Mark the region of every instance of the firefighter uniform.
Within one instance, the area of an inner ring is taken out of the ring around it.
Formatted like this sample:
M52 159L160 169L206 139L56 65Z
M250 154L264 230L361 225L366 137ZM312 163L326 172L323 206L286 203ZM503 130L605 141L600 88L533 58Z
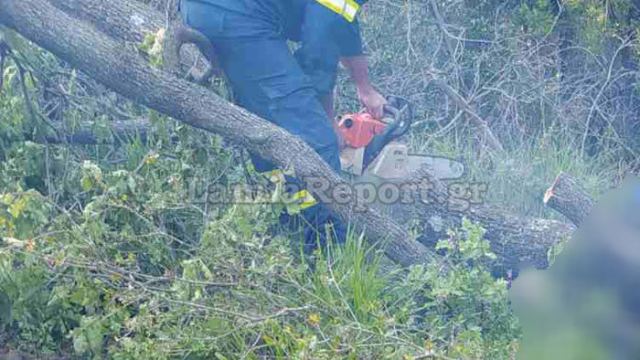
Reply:
M318 98L333 92L339 58L362 55L362 43L356 16L360 6L365 0L183 0L181 6L184 22L208 37L216 47L219 62L234 92L235 100L239 105L287 130L307 143L336 171L340 170L339 150L336 135ZM326 222L333 222L337 233L344 233L344 227L332 217L324 206L318 205L304 210L306 246L312 249L317 241L324 242L324 235L319 231ZM273 166L260 158L258 154L253 154L254 163L258 171L272 171ZM287 40L298 42L300 46L293 55Z

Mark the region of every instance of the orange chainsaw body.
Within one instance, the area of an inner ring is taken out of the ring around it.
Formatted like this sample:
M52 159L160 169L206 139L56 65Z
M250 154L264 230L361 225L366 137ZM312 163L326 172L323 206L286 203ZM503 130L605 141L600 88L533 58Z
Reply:
M375 119L370 114L362 112L364 113L348 114L341 117L338 123L338 132L344 141L346 146L357 149L366 147L371 142L375 136L383 133L387 125L383 122Z

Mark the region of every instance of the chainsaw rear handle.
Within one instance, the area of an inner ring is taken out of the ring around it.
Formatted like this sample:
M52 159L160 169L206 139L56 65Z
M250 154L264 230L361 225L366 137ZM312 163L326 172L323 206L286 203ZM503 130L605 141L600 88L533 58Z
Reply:
M387 103L384 108L385 118L381 120L387 124L385 130L380 134L375 136L369 145L365 148L364 159L364 169L370 164L390 142L406 134L410 130L413 118L413 109L409 101L403 98L396 96L387 96Z
M414 116L412 104L407 99L397 96L392 95L387 97L387 103L384 107L384 112L385 116L382 122L386 122L390 131L388 135L393 139L395 139L405 135L410 130Z

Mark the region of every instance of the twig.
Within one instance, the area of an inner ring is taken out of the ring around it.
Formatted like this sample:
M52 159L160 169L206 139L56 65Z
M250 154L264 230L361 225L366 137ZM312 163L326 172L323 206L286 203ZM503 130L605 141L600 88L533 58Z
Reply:
M0 94L1 94L3 90L4 80L4 71L5 63L6 59L10 52L10 49L7 43L1 38L0 39Z

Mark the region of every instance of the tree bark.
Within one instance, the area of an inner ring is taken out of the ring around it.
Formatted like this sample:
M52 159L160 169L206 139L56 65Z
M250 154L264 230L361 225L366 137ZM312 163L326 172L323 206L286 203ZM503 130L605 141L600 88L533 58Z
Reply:
M548 257L549 249L559 243L570 239L576 229L570 224L558 221L520 216L494 205L478 203L473 204L471 189L463 195L454 191L451 184L446 184L433 177L428 171L422 170L411 176L409 183L415 183L422 188L422 201L413 206L393 205L386 210L395 218L410 221L404 225L411 225L412 219L421 219L421 231L418 240L431 249L440 239L447 239L447 230L459 227L463 218L481 224L486 231L485 235L498 259L492 266L495 273L506 274L509 270L518 271L523 265L529 265L539 269L545 269L549 267ZM465 207L464 198L468 202ZM424 189L429 189L425 195Z
M546 192L544 198L544 203L551 208L568 218L575 226L580 226L590 214L594 206L594 201L582 188L578 183L576 179L565 173L560 173L551 187Z
M88 22L94 25L97 29L115 39L138 44L142 42L147 34L156 34L159 30L168 27L167 20L162 13L138 1L117 1L113 3L107 0L50 0L49 2L59 9L62 10L76 19Z
M173 31L182 29L172 26L176 19L172 19L175 14L164 14L152 7L137 1L120 1L114 2L102 0L50 0L49 2L59 9L76 19L88 22L94 25L97 29L115 39L138 44L143 42L146 36L159 34L160 31L165 31L165 42L177 42L176 35ZM188 66L193 66L198 74L186 74L185 78L192 75L203 83L209 80L215 70L215 62L212 58L213 48L196 44L202 54L192 48L186 48L183 53L187 56L181 64ZM175 59L171 71L176 70L180 59ZM168 48L176 48L178 44L172 44Z
M139 55L135 46L128 46L107 36L95 28L64 13L45 0L3 0L0 4L0 22L66 61L118 93L132 100L192 126L221 135L234 143L262 156L284 169L293 169L299 179L308 179L309 190L319 199L326 197L312 181L320 179L327 184L330 191L338 195L332 198L354 197L346 192L348 185L307 145L282 129L240 108L229 103L207 90L152 67ZM395 222L373 210L362 206L356 210L353 204L360 203L356 201L329 201L324 204L345 221L357 225L365 231L369 240L377 245L384 244L385 253L394 261L405 266L429 261L433 259L431 252L417 242L409 239L408 234ZM115 17L114 9L123 9L134 3L113 0L103 2L94 9L103 18ZM122 29L107 29L113 33ZM121 7L111 6L117 2Z

